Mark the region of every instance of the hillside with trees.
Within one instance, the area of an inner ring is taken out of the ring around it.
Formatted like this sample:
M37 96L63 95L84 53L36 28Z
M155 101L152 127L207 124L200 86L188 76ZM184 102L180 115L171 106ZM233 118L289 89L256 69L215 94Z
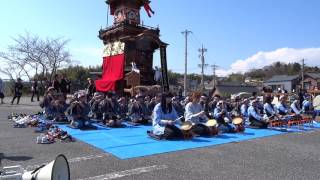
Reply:
M243 74L244 77L250 77L254 79L263 80L269 79L270 78L275 75L296 75L301 73L301 64L297 63L288 63L276 62L271 65L263 67L262 69L258 69L252 70L248 72ZM320 69L316 66L315 67L305 66L304 69L305 73L306 72L320 73Z

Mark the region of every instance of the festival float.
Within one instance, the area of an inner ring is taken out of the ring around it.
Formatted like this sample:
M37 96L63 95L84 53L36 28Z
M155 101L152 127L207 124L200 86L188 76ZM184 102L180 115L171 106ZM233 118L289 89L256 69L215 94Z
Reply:
M153 89L158 90L165 91L169 90L169 86L167 74L167 69L166 48L168 44L165 43L160 40L160 29L143 25L140 16L140 11L143 6L150 18L154 12L150 6L151 1L147 0L107 0L106 3L110 9L110 13L113 17L114 21L112 25L99 31L99 37L103 42L103 58L101 79L95 81L97 91L103 92L114 91L120 94L129 93L134 96L137 92L137 88L144 89L148 91ZM158 49L160 50L161 68L158 72L160 79L155 78L155 71L153 68L153 54ZM161 86L157 86L157 81L161 82Z

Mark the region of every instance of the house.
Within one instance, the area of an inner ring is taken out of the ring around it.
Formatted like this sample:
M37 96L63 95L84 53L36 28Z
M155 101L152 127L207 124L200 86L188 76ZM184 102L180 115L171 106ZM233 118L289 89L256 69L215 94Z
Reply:
M199 89L200 88L200 84L199 84L198 80L189 80L188 83L189 90L194 91Z
M222 97L229 98L231 95L236 94L241 92L254 93L258 93L259 91L258 87L256 86L249 85L244 83L234 82L230 82L226 83L221 83L217 84L215 89L213 93L213 95L219 95Z
M262 87L263 85L263 81L259 79L254 79L250 77L246 77L244 82L249 85L257 86Z
M290 75L292 76L284 75L275 75L270 79L266 80L263 84L265 85L263 86L268 86L272 88L273 91L277 90L279 88L286 90L289 92L293 92L291 91L294 90L298 89L298 87L300 83L300 79L301 79L299 75Z
M304 82L303 80L304 89L309 90L320 89L320 73L306 73L304 76ZM302 83L303 82L299 83L302 84Z

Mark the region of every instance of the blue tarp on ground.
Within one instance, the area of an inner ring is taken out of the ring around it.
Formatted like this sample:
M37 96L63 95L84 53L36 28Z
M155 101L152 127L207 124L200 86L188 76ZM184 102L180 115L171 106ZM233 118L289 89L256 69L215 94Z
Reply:
M190 140L172 141L158 141L151 138L145 133L153 127L149 126L134 126L128 125L124 128L108 128L97 125L98 129L90 131L83 131L70 128L65 125L60 125L59 127L67 131L71 135L77 139L91 145L104 151L112 154L121 159L133 158L151 155L195 148L204 147L228 143L243 141L251 139L277 135L288 133L279 130L261 129L253 129L247 128L245 133L229 134L221 134L217 136L208 138L202 137L197 137ZM305 128L305 130L297 130L294 126L290 132L296 132L309 130L312 128ZM315 128L320 128L320 124L315 124Z

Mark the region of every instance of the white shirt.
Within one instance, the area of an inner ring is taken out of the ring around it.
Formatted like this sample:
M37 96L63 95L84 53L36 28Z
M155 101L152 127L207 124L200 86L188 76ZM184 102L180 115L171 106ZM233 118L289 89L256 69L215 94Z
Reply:
M200 103L195 104L191 102L190 102L186 105L185 110L185 117L186 121L189 121L193 123L194 124L199 124L207 121L209 119L205 116L207 115L199 116L194 115L204 110Z
M265 103L264 106L264 113L267 114L267 113L271 116L275 115L276 113L274 109L269 103Z
M178 117L178 116L174 107L172 107L172 111L169 113L170 112L164 113L162 110L161 105L160 103L156 105L153 112L153 124L152 122L153 128L153 133L156 135L161 135L163 134L165 129L166 123L162 122L164 121L171 120L173 121L177 119Z
M290 107L291 107L292 111L296 114L300 114L300 111L296 105L296 102L293 102Z

